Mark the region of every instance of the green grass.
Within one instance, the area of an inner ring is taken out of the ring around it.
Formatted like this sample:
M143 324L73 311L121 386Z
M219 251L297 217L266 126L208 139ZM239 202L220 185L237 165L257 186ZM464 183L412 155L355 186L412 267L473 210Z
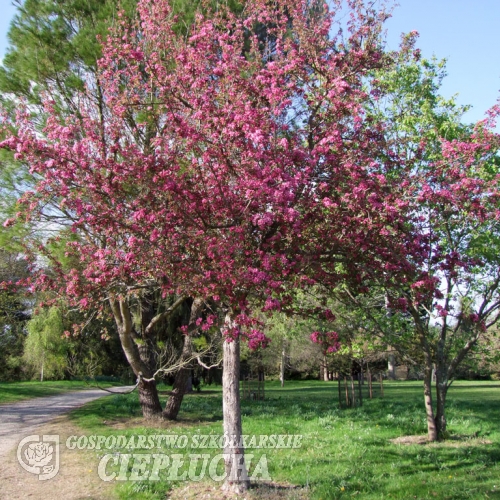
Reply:
M473 499L500 498L500 384L496 382L458 382L450 389L447 416L451 435L460 436L462 440L429 445L394 445L388 439L426 433L421 382L385 383L385 397L364 401L363 407L339 410L336 383L312 382L288 382L283 390L274 382L266 383L266 401L242 401L244 434L303 434L302 445L299 449L255 449L246 451L255 455L254 461L266 452L270 475L273 481L290 483L306 487L313 499L363 498L368 500L393 499ZM179 422L162 428L142 427L139 420L135 420L135 426L120 430L109 427L109 423L140 415L136 394L109 397L91 403L72 413L72 418L89 434L119 435L188 434L190 443L194 434L222 434L222 410L220 389L186 396L182 406ZM143 500L164 499L166 491L176 485L163 478L159 481L127 481L116 486L120 498ZM155 450L154 453L206 453L217 454L218 450L188 448Z
M51 396L70 391L89 389L95 388L92 384L86 383L83 381L46 381L44 382L32 381L26 382L4 382L0 383L0 404L10 403L27 399L45 396ZM103 382L98 384L106 388L113 384L108 382Z

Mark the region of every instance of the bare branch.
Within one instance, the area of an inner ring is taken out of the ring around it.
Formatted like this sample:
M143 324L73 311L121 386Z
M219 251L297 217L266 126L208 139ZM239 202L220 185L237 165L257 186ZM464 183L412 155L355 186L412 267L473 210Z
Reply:
M148 325L145 330L145 336L149 335L156 324L162 320L168 318L187 298L186 296L182 296L173 303L167 310L157 315L152 319Z

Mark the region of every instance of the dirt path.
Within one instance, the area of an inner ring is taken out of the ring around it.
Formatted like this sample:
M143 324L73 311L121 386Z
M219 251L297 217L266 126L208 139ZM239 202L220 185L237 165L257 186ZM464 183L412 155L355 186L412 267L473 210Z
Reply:
M46 481L40 481L37 476L24 470L18 462L16 455L16 449L11 450L2 458L0 470L0 500L29 500L116 500L114 484L102 481L97 474L98 457L94 451L73 449L69 450L64 446L60 446L60 470L54 478ZM72 423L67 416L60 416L43 425L36 428L36 434L58 434L62 444L69 436L85 434Z
M25 437L33 434L44 435L56 434L60 436L60 442L64 443L69 436L85 434L74 425L64 414L90 401L110 395L107 391L93 390L65 393L54 396L37 398L0 406L0 500L22 500L33 498L48 500L114 500L113 485L102 481L98 476L96 468L97 463L96 452L76 449L70 450L60 445L60 471L55 477L47 481L40 481L37 476L24 470L18 462L16 453L18 443ZM112 388L112 390L117 392L127 392L128 387Z
M55 396L41 397L10 404L0 405L0 460L24 437L34 433L37 427L86 403L105 396L111 395L110 393L99 389L88 390L64 393ZM126 392L132 388L126 387L118 387L109 389L118 392Z

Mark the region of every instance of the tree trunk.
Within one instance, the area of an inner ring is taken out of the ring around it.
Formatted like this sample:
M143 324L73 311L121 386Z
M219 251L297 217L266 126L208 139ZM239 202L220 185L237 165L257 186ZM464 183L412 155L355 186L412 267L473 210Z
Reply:
M446 437L447 423L445 409L448 386L448 380L445 374L446 370L441 367L437 367L436 374L436 413L435 422L438 439L443 439Z
M432 442L438 440L438 431L436 425L432 403L432 364L426 364L424 372L424 400L426 412L427 419L428 435L428 440Z
M154 373L151 370L150 366L141 359L139 349L132 336L132 321L130 311L127 303L123 300L110 299L110 304L117 327L121 344L128 362L139 381L138 388L139 394L139 398L144 418L149 419L162 419L162 409L159 398L156 383L153 377Z
M238 494L245 492L249 487L249 481L245 463L243 447L239 383L240 373L240 343L239 334L234 334L235 338L231 341L224 341L223 346L223 427L226 438L224 453L226 479L223 489ZM230 329L234 326L230 312L225 317L225 328Z
M437 441L439 437L432 403L432 382L434 365L427 339L425 328L419 324L417 326L417 331L424 356L425 363L424 376L424 401L426 412L428 432L428 440L431 442Z
M138 386L139 400L144 418L148 420L161 419L162 415L161 410L161 405L155 380L146 380L141 378Z
M163 417L169 420L176 420L179 412L184 395L186 392L187 383L191 373L191 368L187 367L181 367L177 372L171 393L168 399L163 413ZM187 334L184 339L184 344L181 361L186 359L192 353L192 344L191 339Z
M368 377L369 393L369 398L372 399L373 397L372 379L372 375L370 370L368 370L367 377Z
M327 358L326 354L324 355L323 356L323 381L329 382L328 372L328 369Z
M280 377L281 387L284 387L285 377L286 354L286 343L285 339L283 339L282 344L281 360L280 369Z
M388 378L392 380L396 380L395 365L395 355L391 353L388 357Z

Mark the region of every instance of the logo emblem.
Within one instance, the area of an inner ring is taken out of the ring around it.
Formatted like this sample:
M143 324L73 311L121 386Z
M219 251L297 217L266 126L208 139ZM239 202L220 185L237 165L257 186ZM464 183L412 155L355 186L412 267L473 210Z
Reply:
M17 459L24 470L33 474L38 475L38 479L42 481L55 477L59 470L59 435L30 435L21 440L17 449Z

